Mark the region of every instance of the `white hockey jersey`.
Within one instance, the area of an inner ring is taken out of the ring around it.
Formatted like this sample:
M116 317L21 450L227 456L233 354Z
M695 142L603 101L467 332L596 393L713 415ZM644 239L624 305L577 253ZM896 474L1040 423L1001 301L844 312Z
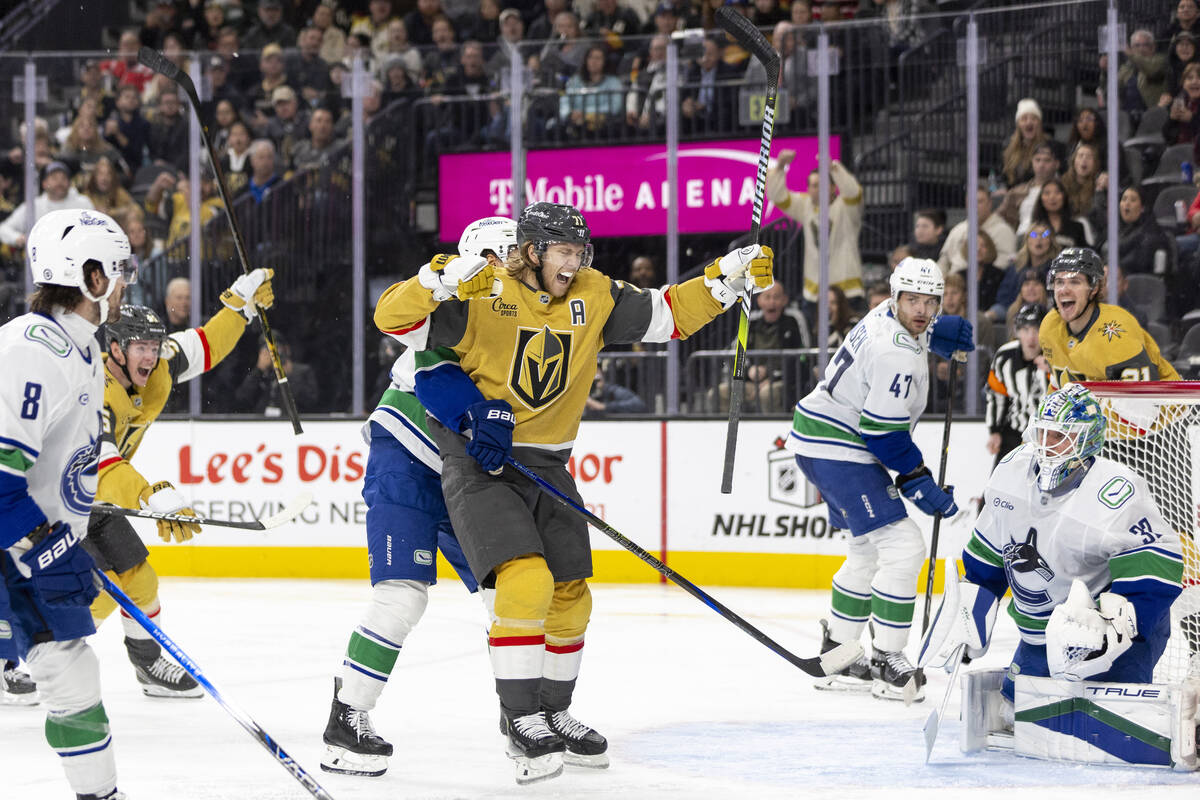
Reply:
M412 456L440 475L442 468L440 454L429 433L425 409L417 399L415 393L415 353L425 347L430 325L423 325L415 330L398 335L388 334L406 347L390 369L391 384L380 399L377 406L363 426L361 432L365 442L370 443L371 436L370 429L372 422L381 426L400 442Z
M97 485L97 465L105 375L95 334L97 327L74 313L57 312L54 317L33 313L25 314L0 327L0 360L8 377L0 381L0 484L9 494L20 489L20 481L26 482L29 495L51 522L64 521L80 534L84 533ZM0 546L8 547L31 531L0 525Z
M1006 585L1014 594L1009 610L1025 643L1044 644L1046 624L1054 607L1066 600L1073 580L1082 579L1095 599L1103 590L1120 594L1135 605L1140 632L1146 633L1179 593L1183 567L1179 537L1162 518L1144 480L1121 464L1099 456L1076 487L1056 497L1038 490L1035 481L1033 445L1024 444L1005 457L992 474L984 496L984 507L962 556L968 579L1002 596Z
M853 328L826 367L823 379L815 389L796 404L787 450L810 457L871 464L878 460L865 443L862 435L879 435L897 431L910 432L926 407L928 388L928 331L914 339L891 313L889 302L881 302Z

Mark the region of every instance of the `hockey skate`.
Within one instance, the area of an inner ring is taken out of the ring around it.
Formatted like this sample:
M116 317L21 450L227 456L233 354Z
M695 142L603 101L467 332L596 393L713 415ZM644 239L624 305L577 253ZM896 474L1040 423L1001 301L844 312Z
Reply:
M814 688L819 690L832 691L866 692L870 690L872 685L871 668L864 653L839 672L814 680ZM827 652L842 644L831 639L827 620L821 619L820 623L822 628L822 636L821 653Z
M924 676L922 671L912 665L902 651L882 651L876 650L870 660L870 670L872 681L871 692L874 697L891 700L902 700L906 705L924 700Z
M578 721L566 710L554 712L546 709L545 714L548 728L565 743L563 762L568 765L597 769L607 768L610 764L607 754L607 740L594 729Z
M3 661L0 673L0 703L15 705L35 705L40 701L36 685L27 673L19 669L16 662L10 661Z
M393 746L377 734L373 727L368 712L354 708L339 701L337 696L341 680L335 680L335 690L328 723L323 735L326 751L321 763L322 770L333 773L373 777L382 775L386 772L388 764L387 758L393 754Z
M95 794L77 795L77 800L127 800L127 795L114 788L111 792L101 795Z
M516 762L515 780L521 786L557 777L563 773L565 742L548 726L545 712L540 711L528 715L507 718L507 755Z
M204 691L182 666L164 656L159 647L153 640L143 640L126 637L125 642L129 657L135 668L135 673L145 695L150 697L171 698L197 698L203 696Z

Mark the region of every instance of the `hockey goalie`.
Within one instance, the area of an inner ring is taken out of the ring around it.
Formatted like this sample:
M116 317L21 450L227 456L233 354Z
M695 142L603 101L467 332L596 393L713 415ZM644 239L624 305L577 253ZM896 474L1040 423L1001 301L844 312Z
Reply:
M955 568L947 569L946 595L922 647L921 665L950 665L963 654L972 660L986 653L1001 596L1012 591L1008 612L1021 638L1007 670L983 670L967 673L963 688L962 750L969 752L987 747L1010 748L1023 756L1090 763L1140 764L1196 770L1197 679L1171 685L1151 683L1154 668L1170 637L1170 607L1180 593L1183 565L1179 536L1163 519L1143 479L1127 467L1098 454L1104 444L1106 419L1096 399L1080 384L1072 384L1044 398L1026 432L1025 442L1002 460L990 478L975 529L961 555L965 573L960 583Z

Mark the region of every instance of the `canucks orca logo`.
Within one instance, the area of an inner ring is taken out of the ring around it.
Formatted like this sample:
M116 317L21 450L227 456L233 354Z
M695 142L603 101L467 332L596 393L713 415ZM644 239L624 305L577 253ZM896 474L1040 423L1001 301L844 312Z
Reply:
M82 516L89 516L97 484L98 440L91 437L88 444L78 449L72 454L62 475L60 489L62 500L69 511Z
M1037 530L1031 527L1024 542L1010 542L1003 548L1003 557L1010 587L1013 593L1026 606L1037 606L1049 604L1052 600L1045 590L1033 590L1023 587L1018 580L1018 575L1033 573L1047 583L1054 578L1055 573L1037 551Z
M546 326L540 329L519 328L509 385L518 398L533 410L551 403L564 393L568 385L572 337L572 333L553 331Z

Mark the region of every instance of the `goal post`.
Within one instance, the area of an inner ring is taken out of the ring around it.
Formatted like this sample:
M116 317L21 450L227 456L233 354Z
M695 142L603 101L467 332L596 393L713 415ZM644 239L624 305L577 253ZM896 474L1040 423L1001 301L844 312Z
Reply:
M1107 381L1083 383L1101 403L1107 418L1106 439L1102 454L1131 468L1145 479L1164 518L1180 536L1184 560L1183 591L1171 609L1172 634L1167 647L1155 670L1155 682L1179 683L1188 678L1200 679L1200 550L1197 546L1200 535L1200 381L1166 381L1132 382Z

